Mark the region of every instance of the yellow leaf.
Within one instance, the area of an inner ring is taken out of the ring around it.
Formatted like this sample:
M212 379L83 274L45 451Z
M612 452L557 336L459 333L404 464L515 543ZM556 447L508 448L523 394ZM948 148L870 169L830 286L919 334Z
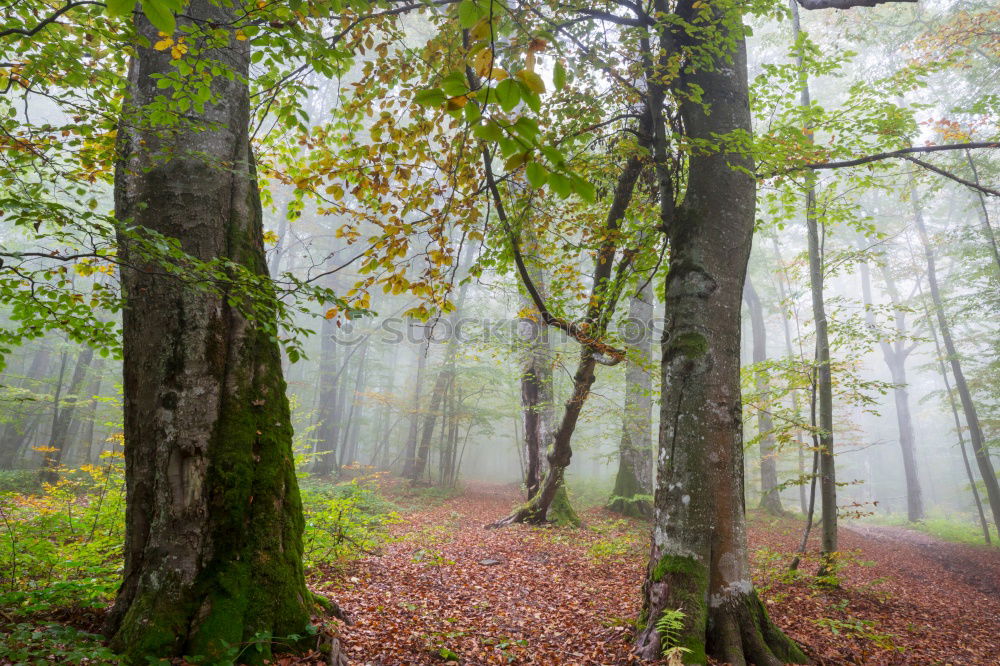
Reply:
M529 89L538 94L541 94L545 92L545 86L544 82L539 75L532 71L526 70L521 70L516 75Z
M476 54L473 60L473 68L477 75L481 77L486 77L491 72L493 63L493 55L490 49L485 49Z
M242 30L237 30L235 34L235 38L239 41L243 41L247 40L247 36L243 32Z
M460 96L454 97L447 100L447 110L455 110L463 108L468 102L468 98L465 94Z
M325 314L324 317L327 319L332 319L337 316L337 315L339 311L337 307L329 309Z
M154 49L158 51L163 51L171 47L174 43L172 38L168 36L164 36L162 39L154 44ZM159 33L162 35L164 33Z

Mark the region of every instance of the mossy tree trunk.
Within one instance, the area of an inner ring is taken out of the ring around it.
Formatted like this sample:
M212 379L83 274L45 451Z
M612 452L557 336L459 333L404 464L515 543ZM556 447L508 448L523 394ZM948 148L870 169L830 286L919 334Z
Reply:
M127 494L124 578L106 625L112 649L124 653L131 664L192 654L223 662L233 649L262 636L265 650L246 650L241 659L270 657L268 636L304 635L309 627L311 596L305 585L302 561L303 519L291 448L292 432L278 345L260 323L246 319L234 305L241 297L235 286L211 293L162 274L123 240L124 266L124 418ZM226 47L204 49L199 58L234 71L234 80L217 76L211 85L216 96L201 112L191 109L177 126L152 126L147 111L159 93L154 75L174 73L170 52L138 46L130 66L125 110L119 130L119 160L116 166L115 201L117 218L179 240L184 250L200 260L227 259L266 277L260 202L248 133L249 41L238 41L232 31L240 9L233 4L194 0L187 5L181 25L207 25L229 32ZM136 30L150 45L158 41L157 31L136 11Z
M627 332L630 336L635 333L634 339L627 340L629 348L626 370L622 436L619 448L618 470L608 509L624 515L640 518L652 518L652 419L651 338L653 318L653 300L652 279L646 281L639 292L630 298Z
M768 665L806 661L802 652L771 623L750 579L743 494L743 463L740 370L741 297L754 226L755 196L752 159L719 142L719 137L751 134L744 36L739 7L717 7L706 15L693 6L694 0L682 0L674 9L663 0L657 0L655 10L675 13L698 31L661 28L659 51L667 54L678 48L698 48L706 19L720 44L709 63L704 49L697 69L692 67L670 83L679 93L696 86L702 93L697 103L688 95L677 95L687 137L719 146L715 150L696 152L689 157L686 193L667 232L671 253L666 283L665 327L661 365L662 395L650 565L643 588L645 625L637 637L636 652L645 659L659 659L665 646L656 625L665 610L679 609L685 614L678 644L689 650L684 657L686 663L705 663L708 653L727 663ZM664 85L656 71L649 71L646 79L651 91Z
M767 368L758 365L755 375L755 389L759 395L758 399L760 407L757 414L758 430L758 441L761 493L760 507L772 515L779 515L783 513L778 487L776 456L777 452L774 440L773 425L768 398L770 390ZM748 275L744 287L743 297L750 313L752 336L752 362L756 364L764 364L767 359L767 339L763 308L759 295L753 285Z

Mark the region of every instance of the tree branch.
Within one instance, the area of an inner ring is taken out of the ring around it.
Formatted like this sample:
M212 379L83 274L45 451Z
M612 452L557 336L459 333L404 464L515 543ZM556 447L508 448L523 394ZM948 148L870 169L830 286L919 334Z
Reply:
M956 175L932 164L911 156L904 156L905 159L924 168L950 179L976 191L998 197L1000 197L1000 191L990 188L984 186Z
M930 153L955 150L980 149L1000 148L1000 142L972 142L959 144L947 144L910 147L894 151L884 152L850 160L805 164L772 175L778 175L804 169L819 170L856 166L882 160L896 158L902 158L908 155L918 153Z
M850 9L856 7L874 7L882 4L897 3L903 2L908 3L915 3L919 0L797 0L798 4L804 9L809 10L832 9Z
M13 35L19 35L23 37L31 37L43 29L48 25L56 21L60 16L74 8L88 5L105 6L105 3L91 0L84 0L77 2L70 2L57 10L40 22L33 29L11 28L6 30L0 31L0 39Z

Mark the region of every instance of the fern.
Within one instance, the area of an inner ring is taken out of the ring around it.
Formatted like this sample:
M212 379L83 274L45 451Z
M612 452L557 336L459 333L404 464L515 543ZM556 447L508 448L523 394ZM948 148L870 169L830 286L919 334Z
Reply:
M680 633L683 628L684 612L679 609L674 610L666 609L661 614L656 623L656 629L660 637L661 646L664 653L676 646L680 637Z

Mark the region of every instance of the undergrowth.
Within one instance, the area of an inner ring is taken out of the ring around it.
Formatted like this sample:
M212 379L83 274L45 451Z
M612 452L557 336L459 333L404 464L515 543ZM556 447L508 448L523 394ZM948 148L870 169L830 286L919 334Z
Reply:
M101 455L100 464L61 470L58 483L39 484L37 471L0 476L0 636L0 663L28 664L67 663L105 664L116 663L114 655L100 646L100 637L80 631L79 627L93 628L116 594L123 565L125 490L123 457L120 446ZM374 551L388 538L388 526L400 520L395 506L380 495L372 478L359 478L340 485L304 478L300 481L306 525L303 542L307 575L321 567L338 566ZM68 621L74 628L52 620Z

